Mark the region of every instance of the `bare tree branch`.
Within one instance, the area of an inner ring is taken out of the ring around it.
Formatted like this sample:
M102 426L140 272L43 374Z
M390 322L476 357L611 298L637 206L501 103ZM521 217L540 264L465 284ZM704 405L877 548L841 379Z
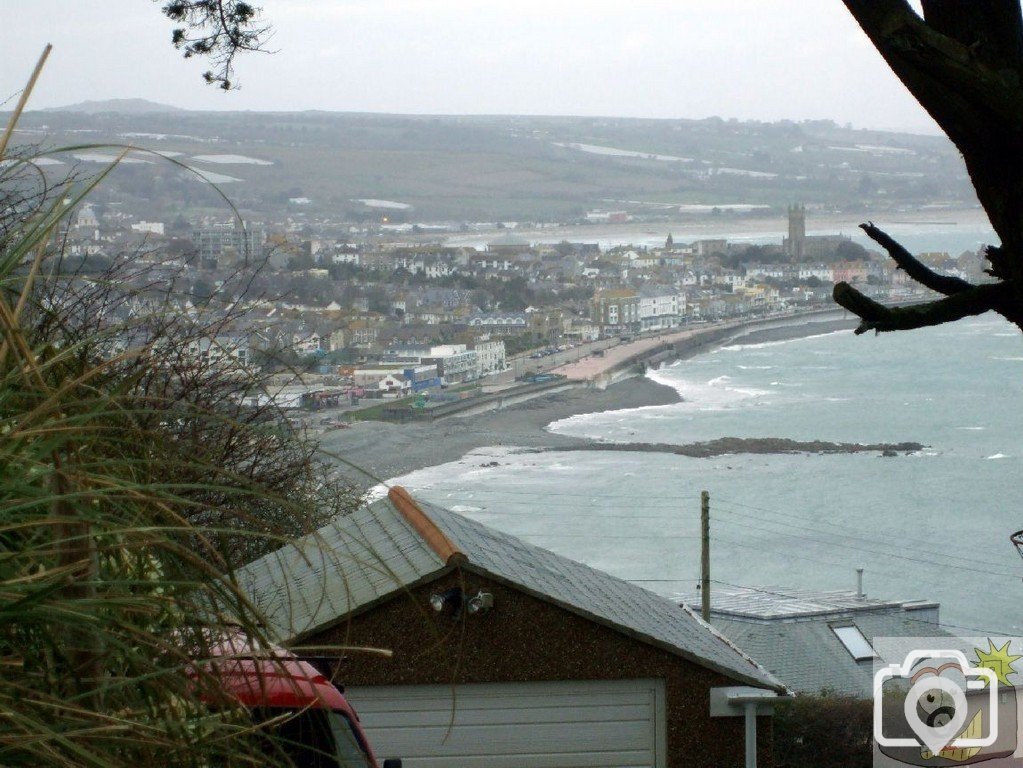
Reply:
M842 0L894 73L960 150L979 199L1001 242L987 248L988 272L1002 283L976 286L962 280L936 274L872 224L863 227L867 235L886 248L898 265L920 284L946 295L945 299L910 308L887 309L845 284L835 285L835 301L864 319L857 332L901 330L952 321L994 309L1023 330L1023 11L1018 0L922 0L922 18L906 0Z
M834 285L833 298L839 305L861 318L862 322L854 332L858 335L870 330L881 332L908 330L941 324L980 314L993 310L1007 315L1014 293L1008 283L995 283L976 286L932 302L906 307L893 308L887 307L871 299L844 281Z
M1018 36L1023 35L1018 0L989 0L969 2L950 0L925 4L926 21L916 14L906 0L842 0L894 72L961 151L980 200L1000 238L1002 246L1017 254L1023 246L1023 93ZM1023 266L1017 261L1009 274L995 267L998 278L1018 280L1023 274Z
M974 55L995 69L1012 68L1023 74L1023 14L1018 0L986 0L982 3L975 0L921 0L926 23L933 29L969 47Z
M903 269L911 278L928 288L944 295L951 295L976 287L972 284L959 278L935 273L911 254L900 244L883 231L878 228L870 221L859 226L870 238L886 249L899 268Z

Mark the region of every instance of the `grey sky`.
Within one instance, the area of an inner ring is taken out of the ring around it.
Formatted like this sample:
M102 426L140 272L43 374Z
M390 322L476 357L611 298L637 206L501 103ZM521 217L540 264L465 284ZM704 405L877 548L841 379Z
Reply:
M6 62L0 75L0 99L18 90L46 41L56 47L32 103L39 108L92 99L140 97L188 108L255 110L323 110L424 113L571 114L701 118L711 115L765 120L827 118L861 127L903 129L929 133L938 130L884 64L838 0L474 0L261 0L266 19L274 25L273 56L255 54L240 57L236 71L242 90L224 95L198 81L203 63L183 61L169 44L171 24L151 0L2 0L0 42Z

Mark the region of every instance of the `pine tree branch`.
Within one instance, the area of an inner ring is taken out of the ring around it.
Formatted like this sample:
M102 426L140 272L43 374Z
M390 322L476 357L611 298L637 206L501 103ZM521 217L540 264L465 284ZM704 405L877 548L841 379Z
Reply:
M932 302L906 307L887 307L871 299L847 283L841 282L834 285L833 298L839 305L861 318L862 322L854 332L858 335L870 330L881 332L908 330L942 324L994 310L1005 315L1012 299L1011 284L1003 282L979 285Z
M878 228L870 221L859 226L871 239L880 245L887 251L898 267L904 270L910 278L930 289L947 296L974 288L973 284L956 277L941 275L933 271L911 254L900 244L883 231Z

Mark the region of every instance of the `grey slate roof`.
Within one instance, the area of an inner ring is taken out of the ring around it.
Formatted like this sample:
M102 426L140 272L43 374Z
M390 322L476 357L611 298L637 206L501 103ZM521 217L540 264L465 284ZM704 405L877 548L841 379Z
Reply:
M712 588L712 614L724 617L731 616L755 619L771 620L848 612L853 611L860 614L872 611L888 611L906 607L937 608L937 604L920 601L888 600L867 597L848 590L825 591L806 589L769 589L733 586ZM683 597L686 601L701 602L699 593Z
M322 629L355 611L444 570L447 564L427 545L385 498L337 520L306 536L237 570L236 575L240 586L267 620L271 634L278 640L284 642Z
M856 626L872 646L877 638L916 638L948 635L938 625L938 605L932 602L883 600L862 597L851 591L821 592L785 589L764 591L748 588L728 588L712 591L711 621L716 628L757 660L794 691L813 694L826 690L868 699L872 693L873 664L871 660L855 661L831 627Z
M284 642L313 634L343 620L352 612L364 609L418 583L434 579L453 567L436 553L389 499L380 500L238 570L239 583L266 617L277 639ZM419 502L419 507L465 558L460 567L485 574L579 615L676 654L745 684L785 691L781 682L685 607L638 586L530 544L441 507Z

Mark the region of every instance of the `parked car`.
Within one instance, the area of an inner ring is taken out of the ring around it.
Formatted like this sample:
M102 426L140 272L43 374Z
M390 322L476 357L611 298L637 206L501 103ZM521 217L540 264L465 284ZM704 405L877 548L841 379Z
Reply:
M311 663L282 648L258 650L239 632L227 635L213 650L210 661L205 663L202 678L216 680L217 686L202 697L213 707L230 703L242 704L269 737L265 747L269 756L285 757L297 768L401 768L401 759L386 759L380 767L354 710L331 680ZM199 679L200 671L197 667L190 672L194 679Z

